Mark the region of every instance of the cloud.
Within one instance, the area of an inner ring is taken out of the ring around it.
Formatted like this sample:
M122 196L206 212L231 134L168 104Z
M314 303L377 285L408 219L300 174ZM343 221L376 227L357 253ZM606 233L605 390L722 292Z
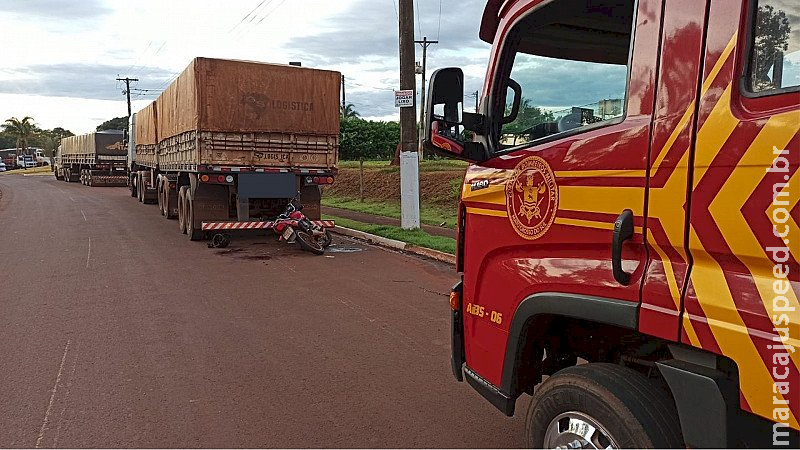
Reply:
M373 0L358 0L351 3L348 8L326 21L327 28L324 32L291 38L284 47L300 55L304 55L306 60L329 65L373 57L390 58L397 58L399 53L398 31L398 20L396 9L387 7L388 2L377 2ZM485 0L468 0L457 2L453 0L443 0L441 16L439 14L439 2L432 1L418 2L416 6L421 9L416 13L420 20L415 22L415 39L421 40L424 35L430 40L439 39L438 49L462 51L472 48L488 48L488 44L483 43L477 38Z
M14 69L0 69L0 93L34 95L56 97L68 97L103 100L118 100L121 96L121 87L116 79L120 73L124 73L129 67L121 66L94 64L55 64L51 65L35 65ZM167 70L156 68L142 68L139 72L138 78L142 80L148 80L148 84L141 87L157 87L171 79L174 73Z
M0 2L0 12L31 16L43 17L53 19L67 19L71 20L80 19L86 19L105 15L111 12L109 8L100 0L86 0L74 1L52 0L17 0L13 1L6 1Z

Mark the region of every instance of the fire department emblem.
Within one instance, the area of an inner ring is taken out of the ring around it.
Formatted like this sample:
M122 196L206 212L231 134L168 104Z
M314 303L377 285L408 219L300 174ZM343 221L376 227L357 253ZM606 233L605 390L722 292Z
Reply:
M521 161L516 167L513 175L506 186L507 211L511 223L516 232L522 237L529 240L537 239L546 233L555 219L558 203L558 187L553 173L547 162L539 156L530 156Z

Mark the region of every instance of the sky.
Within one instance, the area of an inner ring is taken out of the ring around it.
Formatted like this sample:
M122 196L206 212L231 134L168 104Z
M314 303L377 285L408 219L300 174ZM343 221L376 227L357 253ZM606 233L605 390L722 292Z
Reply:
M138 78L132 85L132 108L134 113L152 101L197 56L281 63L299 61L306 67L335 70L345 75L347 99L364 119L399 120L399 110L394 107L393 90L399 89L399 65L397 0L0 0L0 27L3 45L0 59L0 122L10 117L31 116L41 128L63 127L79 134L89 132L108 119L128 115L123 86L118 77ZM438 67L461 67L465 74L465 109L473 107L468 94L481 89L491 46L477 38L485 0L415 0L415 39L426 37L440 42L428 48L428 74ZM518 80L525 86L524 95L545 108L556 109L588 104L617 96L625 70L599 68L591 73L562 61L530 72ZM800 75L800 27L792 31L784 77L795 81ZM792 11L793 0L761 0L783 10ZM416 46L417 61L421 60L421 46Z
M132 85L132 108L134 113L149 103L197 56L250 60L277 63L302 62L303 66L341 71L346 79L346 98L365 119L398 120L400 111L394 107L393 89L399 89L399 65L397 0L134 0L1 0L0 5L0 25L3 47L0 69L0 118L32 116L41 128L63 127L77 133L91 132L103 121L128 114L120 76L140 79ZM441 42L428 48L428 74L437 67L458 66L465 70L467 93L480 89L491 47L477 38L485 0L415 0L415 38L437 39ZM421 46L416 46L417 60L421 60Z

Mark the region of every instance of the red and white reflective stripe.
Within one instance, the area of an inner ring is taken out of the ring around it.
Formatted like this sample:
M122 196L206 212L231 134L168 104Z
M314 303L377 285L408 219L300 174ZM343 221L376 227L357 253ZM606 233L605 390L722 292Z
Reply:
M203 222L201 226L201 231L238 230L246 230L269 229L273 228L275 222L271 221L264 222L248 221L246 222ZM322 220L318 221L312 221L313 224L325 228L332 228L335 226L335 222L331 220Z
M229 230L239 230L262 229L269 229L273 227L273 221L263 222L247 221L249 222L203 222L201 228L204 231Z

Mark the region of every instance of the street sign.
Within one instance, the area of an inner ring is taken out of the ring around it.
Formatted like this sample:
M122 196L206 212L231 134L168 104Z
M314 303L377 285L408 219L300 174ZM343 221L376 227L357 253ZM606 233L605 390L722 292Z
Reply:
M395 107L414 107L414 90L400 90L398 91L394 91L395 97Z

